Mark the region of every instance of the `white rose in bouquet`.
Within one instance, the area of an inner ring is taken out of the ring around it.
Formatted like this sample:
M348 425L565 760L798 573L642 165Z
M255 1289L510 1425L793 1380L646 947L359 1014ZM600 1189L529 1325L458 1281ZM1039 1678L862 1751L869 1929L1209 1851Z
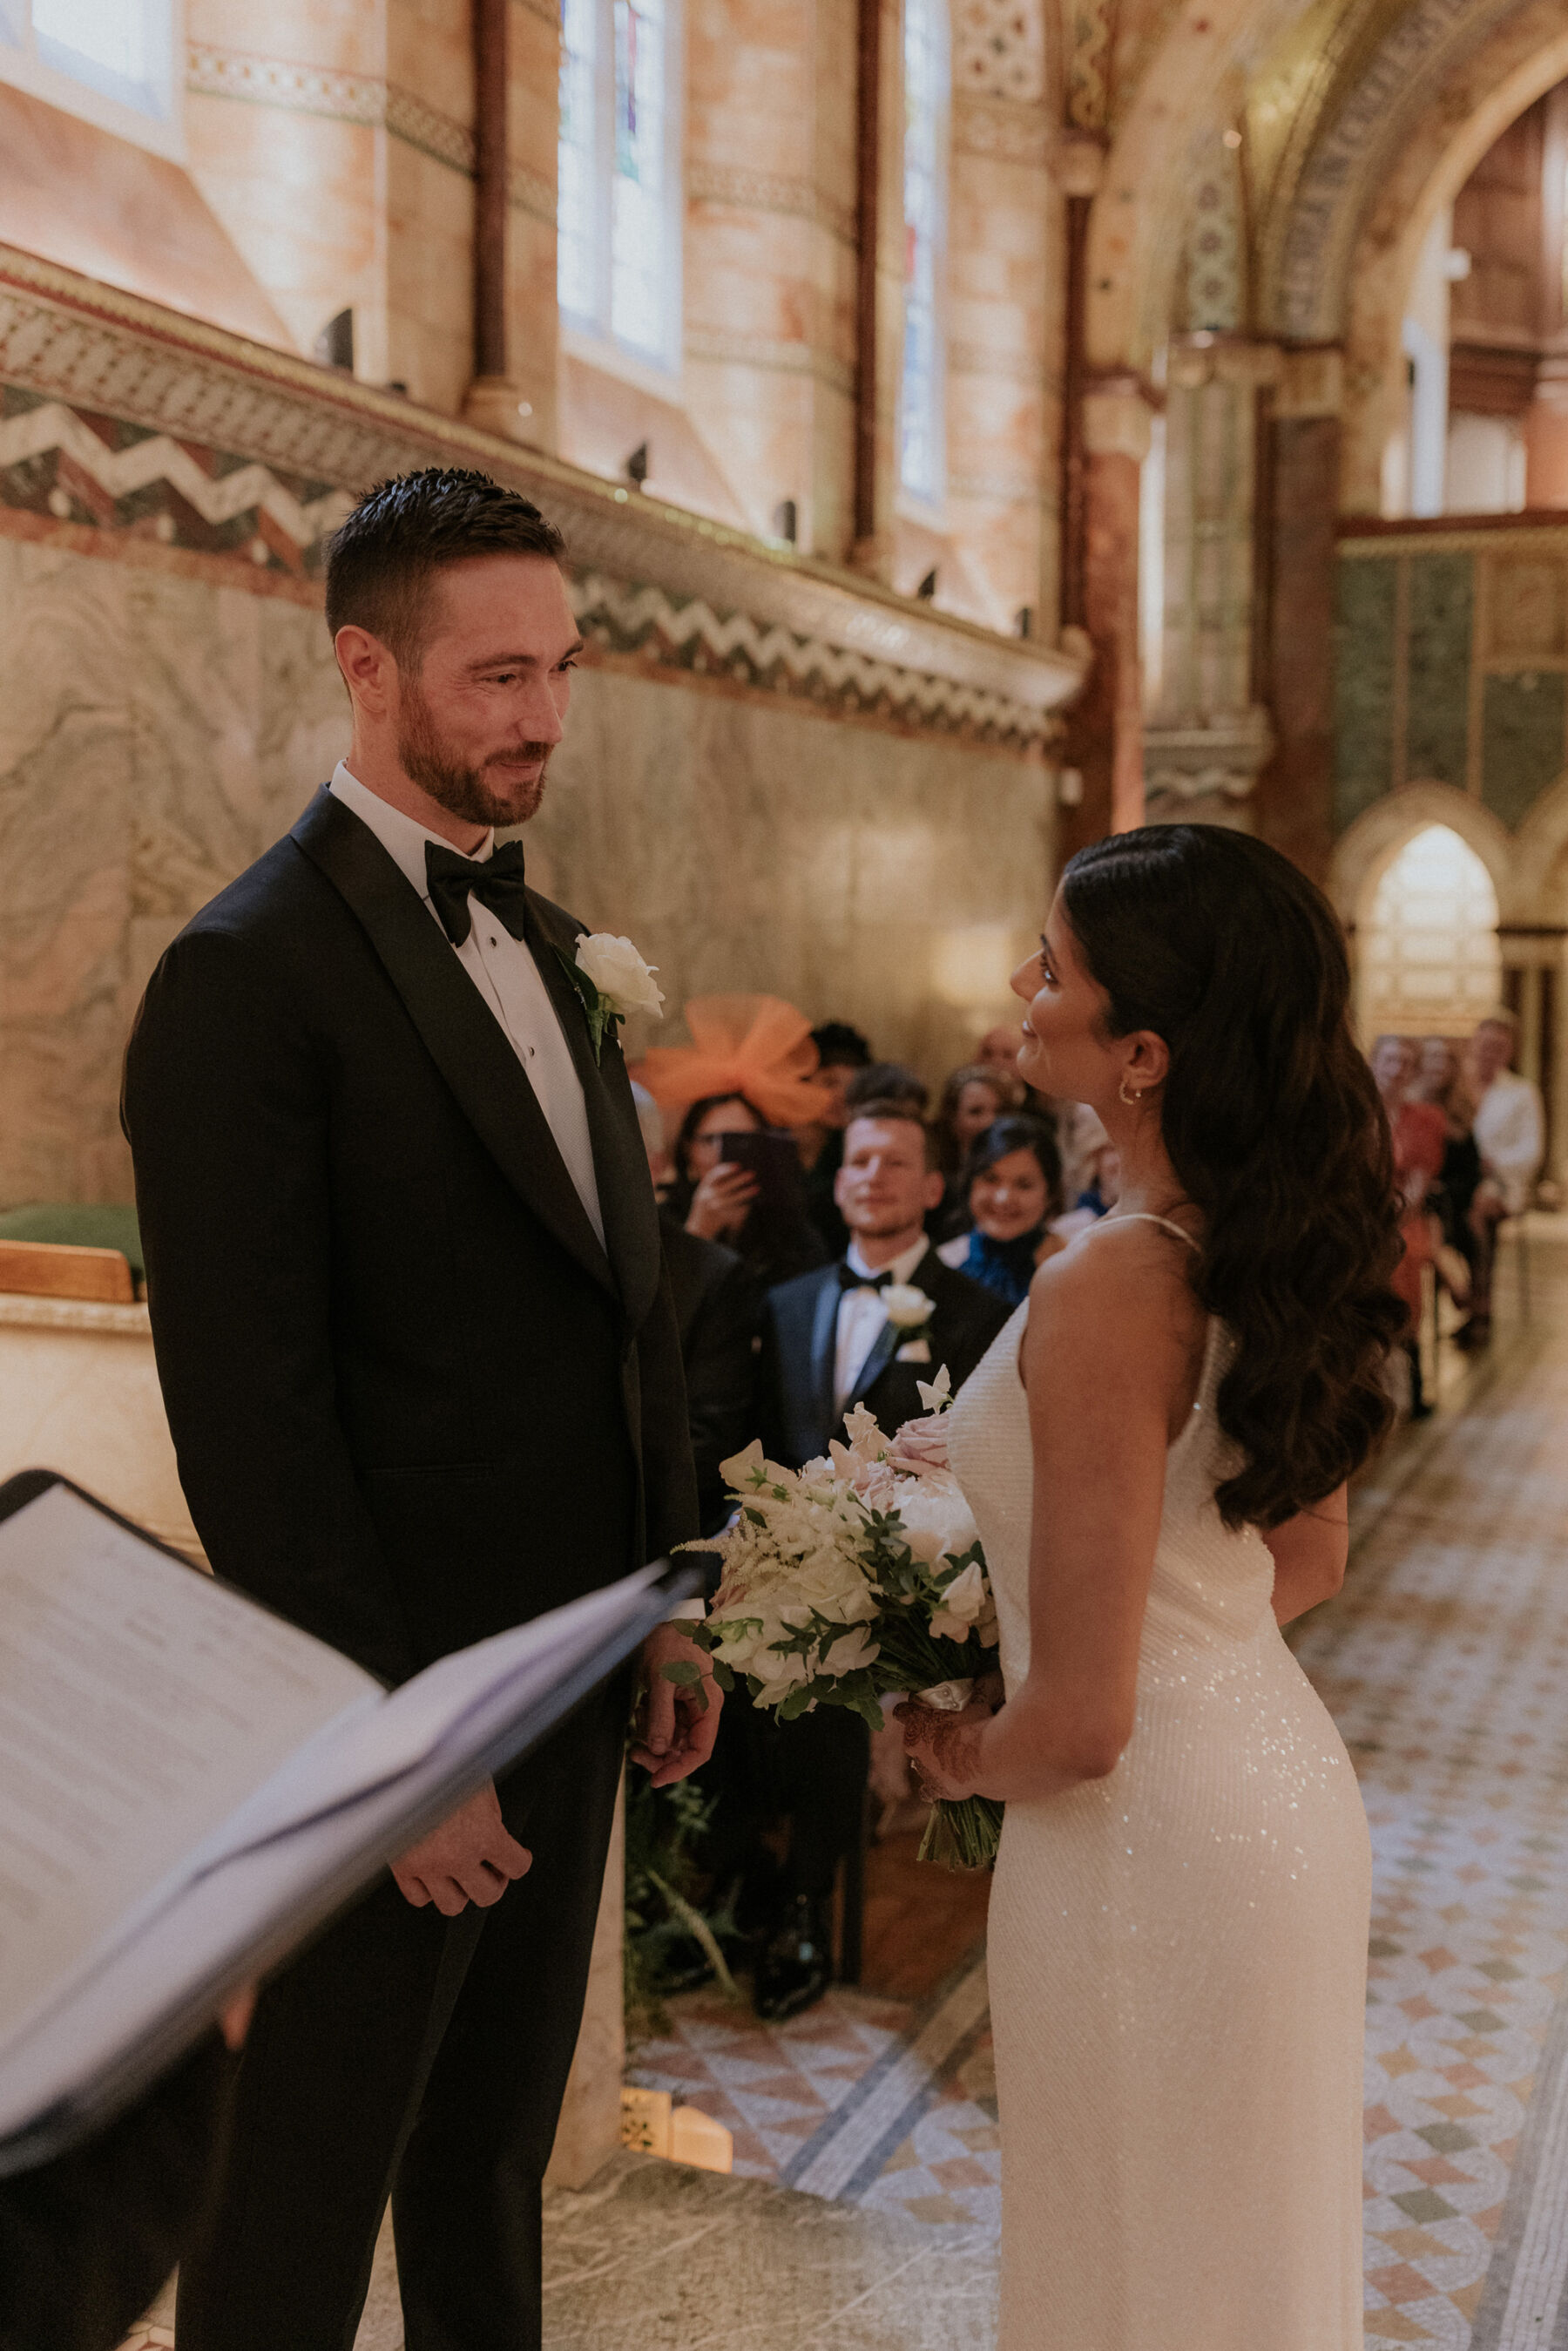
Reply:
M910 1551L921 1561L931 1565L944 1556L957 1559L978 1542L978 1531L961 1488L950 1470L899 1479L897 1506Z
M942 1591L940 1606L931 1613L930 1623L933 1635L961 1642L977 1630L985 1640L989 1624L994 1625L994 1610L981 1562L971 1560Z

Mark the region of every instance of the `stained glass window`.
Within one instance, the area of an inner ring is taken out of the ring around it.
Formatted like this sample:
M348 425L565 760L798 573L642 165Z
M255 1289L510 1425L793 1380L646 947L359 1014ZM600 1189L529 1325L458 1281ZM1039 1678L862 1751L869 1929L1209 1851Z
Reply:
M669 363L679 351L679 209L671 117L673 0L563 0L558 202L558 294L563 310L575 324L610 338L640 356Z
M906 0L904 42L905 136L904 141L905 296L900 401L900 482L906 491L925 502L939 503L945 491L944 414L940 298L945 235L950 44L945 0Z

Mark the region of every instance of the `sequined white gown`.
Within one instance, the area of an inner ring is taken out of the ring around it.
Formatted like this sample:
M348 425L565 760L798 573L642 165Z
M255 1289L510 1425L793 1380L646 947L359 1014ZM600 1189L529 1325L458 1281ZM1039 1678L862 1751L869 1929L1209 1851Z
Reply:
M1272 1559L1255 1532L1227 1533L1212 1501L1223 1453L1212 1410L1227 1340L1213 1325L1194 1414L1169 1452L1163 1517L1141 1649L1135 1731L1115 1771L1064 1795L1008 1807L990 1910L989 1961L1002 2130L1002 2244L1000 2351L1359 2351L1363 2342L1361 2249L1362 2053L1370 1865L1367 1829L1351 1765L1334 1724L1283 1644L1270 1610ZM950 1458L977 1520L996 1587L1004 1679L1015 1687L1028 1669L1027 1575L1033 1469L1025 1395L1016 1368L1025 1303L963 1388L950 1419Z

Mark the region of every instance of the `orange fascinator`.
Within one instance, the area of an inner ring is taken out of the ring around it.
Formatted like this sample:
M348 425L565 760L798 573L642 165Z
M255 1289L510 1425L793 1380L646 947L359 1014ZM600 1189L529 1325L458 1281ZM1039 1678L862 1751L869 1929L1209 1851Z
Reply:
M668 1120L678 1121L694 1102L714 1095L742 1094L770 1124L789 1128L818 1122L828 1102L826 1090L813 1081L819 1058L805 1017L784 1000L767 995L728 995L694 998L683 1008L692 1044L650 1049L634 1074L652 1093Z

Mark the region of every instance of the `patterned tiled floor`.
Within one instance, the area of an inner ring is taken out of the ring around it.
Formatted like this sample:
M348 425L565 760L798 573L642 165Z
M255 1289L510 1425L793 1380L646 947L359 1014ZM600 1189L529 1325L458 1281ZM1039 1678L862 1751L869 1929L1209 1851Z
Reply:
M1419 2342L1453 2351L1518 2351L1524 2344L1558 2345L1545 2302L1568 2291L1568 2094L1561 2141L1535 2125L1536 2158L1515 2162L1553 2011L1568 1986L1568 1249L1536 1244L1534 1318L1474 1380L1464 1404L1397 1447L1358 1499L1355 1555L1345 1595L1303 1627L1297 1652L1333 1709L1355 1758L1373 1832L1376 1886L1367 2021L1366 2215L1368 2349ZM973 1967L913 2012L846 1992L776 2032L701 1996L675 2006L672 2040L643 2050L639 2078L663 2083L737 2128L737 2169L934 2225L995 2226L999 2211L996 2107L981 1978ZM1568 2085L1568 2002L1560 2031ZM1529 2245L1547 2244L1526 2279Z

